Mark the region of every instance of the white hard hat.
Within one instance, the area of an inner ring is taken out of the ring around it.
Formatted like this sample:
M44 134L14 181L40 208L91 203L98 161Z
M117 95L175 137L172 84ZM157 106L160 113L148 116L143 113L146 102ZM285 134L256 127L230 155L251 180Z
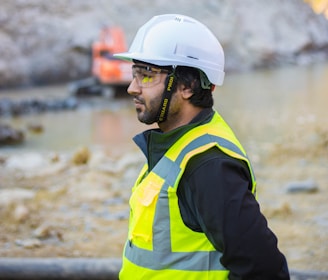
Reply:
M128 52L115 54L113 56L127 60L136 60L160 66L187 66L197 68L203 71L206 75L210 82L216 85L222 85L224 78L224 53L221 45L217 39L207 27L198 21L190 17L181 15L171 14L155 16L139 29L132 43Z

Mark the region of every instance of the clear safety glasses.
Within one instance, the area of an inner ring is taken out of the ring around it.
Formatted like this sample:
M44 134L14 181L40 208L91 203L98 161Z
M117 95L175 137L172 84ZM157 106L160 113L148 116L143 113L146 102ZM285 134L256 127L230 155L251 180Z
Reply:
M133 65L132 68L132 72L133 78L137 80L136 81L139 87L145 88L149 88L154 86L160 83L162 80L163 75L160 74L165 73L169 73L169 71L165 69L158 68L150 66L138 65Z

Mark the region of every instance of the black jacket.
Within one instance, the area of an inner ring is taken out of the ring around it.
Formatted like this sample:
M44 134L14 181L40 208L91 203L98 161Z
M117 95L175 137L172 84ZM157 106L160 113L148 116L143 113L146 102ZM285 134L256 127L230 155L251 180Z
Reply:
M185 225L196 232L204 232L215 248L223 253L221 263L230 271L229 280L246 279L258 280L273 279L289 279L288 267L285 257L277 248L277 239L273 232L268 228L266 219L261 213L257 202L250 190L252 186L250 174L246 163L229 156L215 147L191 159L188 163L185 171L180 181L177 192L180 210ZM146 155L150 171L163 155L185 132L198 125L210 121L213 115L213 109L205 109L189 124L166 133L162 133L158 130L149 130L133 138Z

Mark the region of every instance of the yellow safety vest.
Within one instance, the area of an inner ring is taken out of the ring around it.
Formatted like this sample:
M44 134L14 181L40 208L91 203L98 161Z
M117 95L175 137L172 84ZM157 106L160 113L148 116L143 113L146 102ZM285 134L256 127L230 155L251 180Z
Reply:
M243 148L229 127L219 114L216 112L209 123L193 128L182 136L165 154L149 173L147 164L143 167L133 188L130 203L131 207L128 240L125 246L123 260L123 264L120 274L120 280L134 280L139 279L150 280L186 279L190 280L221 279L227 279L229 272L220 262L221 252L217 251L209 241L204 233L193 231L184 224L179 209L177 193L177 188L182 175L190 158L215 146L230 156L243 160L247 163L252 177L252 191L255 195L256 183L250 163Z

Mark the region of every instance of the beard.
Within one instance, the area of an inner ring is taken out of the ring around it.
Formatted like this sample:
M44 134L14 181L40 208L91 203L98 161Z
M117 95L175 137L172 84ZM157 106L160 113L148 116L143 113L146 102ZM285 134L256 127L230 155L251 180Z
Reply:
M158 117L160 108L161 108L162 96L157 96L159 97L153 98L147 105L143 100L137 99L143 104L143 108L137 108L136 110L138 118L139 121L145 124L149 125L154 123L158 121Z

